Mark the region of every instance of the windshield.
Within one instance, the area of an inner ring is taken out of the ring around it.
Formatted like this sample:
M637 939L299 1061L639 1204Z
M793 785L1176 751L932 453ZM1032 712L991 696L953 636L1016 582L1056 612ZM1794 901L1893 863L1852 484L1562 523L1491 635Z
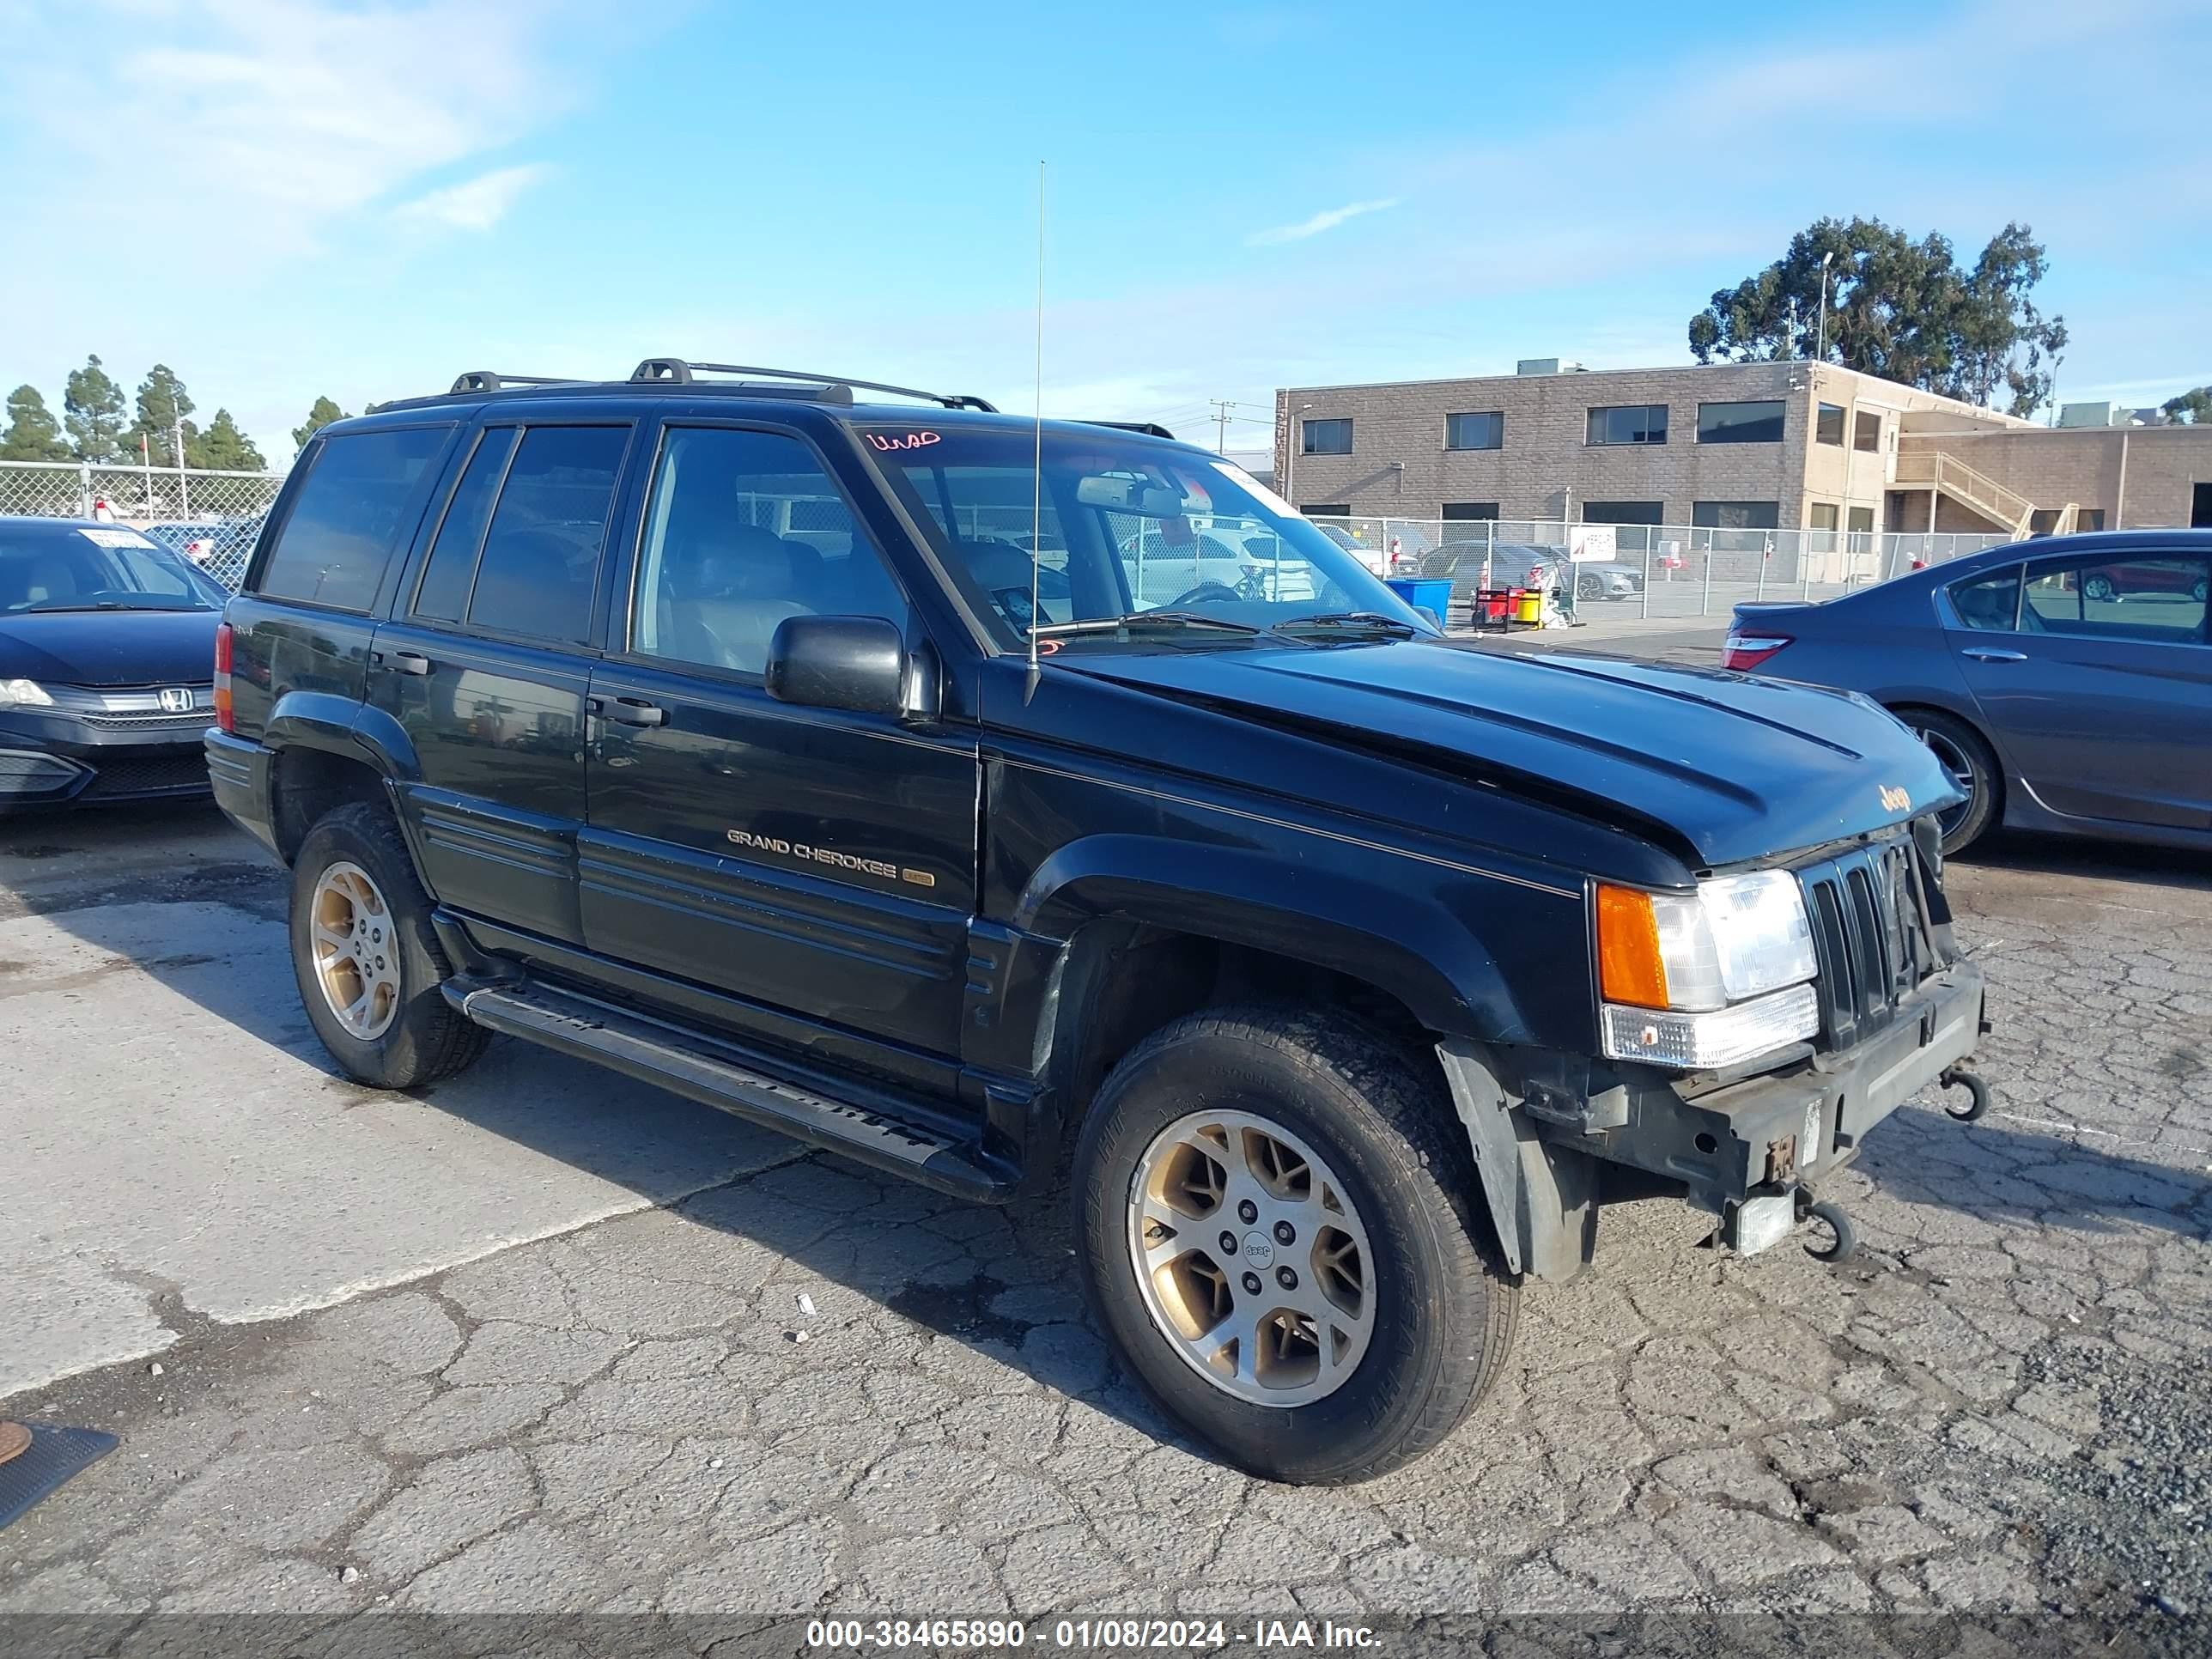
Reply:
M116 610L216 610L222 604L222 590L138 532L123 526L0 525L0 613Z
M1327 617L1352 617L1393 631L1435 632L1429 619L1404 605L1358 562L1248 474L1224 461L1115 433L1044 429L1040 471L1033 432L1001 428L933 428L920 425L863 428L870 454L915 519L933 532L948 569L1003 647L1025 649L1031 627L1079 645L1153 643L1170 623L1209 646ZM1080 624L1151 617L1152 623L1126 635ZM1031 613L1033 529L1038 544L1035 615Z

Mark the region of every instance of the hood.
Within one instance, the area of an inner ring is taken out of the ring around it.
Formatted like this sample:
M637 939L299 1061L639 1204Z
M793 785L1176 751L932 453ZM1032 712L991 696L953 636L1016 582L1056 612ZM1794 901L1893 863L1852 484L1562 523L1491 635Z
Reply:
M1892 716L1856 694L1694 668L1552 653L1508 653L1472 646L1401 642L1368 646L1194 652L1076 659L1066 666L1163 695L1235 708L1243 717L1315 732L1328 741L1406 753L1438 769L1513 784L1588 816L1653 832L1705 868L1764 860L1894 824L1956 799L1932 755Z
M0 679L23 678L44 683L95 687L202 684L212 680L215 635L222 614L213 611L121 611L29 613L0 616Z

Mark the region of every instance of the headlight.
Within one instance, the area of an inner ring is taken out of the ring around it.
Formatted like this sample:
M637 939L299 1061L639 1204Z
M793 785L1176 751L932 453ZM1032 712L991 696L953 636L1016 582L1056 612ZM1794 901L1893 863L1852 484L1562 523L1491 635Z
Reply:
M1817 974L1817 963L1801 890L1794 876L1782 871L1703 881L1693 896L1657 895L1601 884L1596 893L1604 1049L1612 1057L1699 1067L1725 1065L1814 1034L1818 1029L1817 1000L1802 987Z
M0 708L51 706L53 700L40 685L27 678L0 680Z

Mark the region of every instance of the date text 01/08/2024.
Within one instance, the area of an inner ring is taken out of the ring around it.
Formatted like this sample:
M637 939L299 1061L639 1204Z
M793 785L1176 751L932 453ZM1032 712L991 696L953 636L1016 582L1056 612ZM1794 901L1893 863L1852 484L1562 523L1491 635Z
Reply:
M1364 1649L1377 1645L1377 1633L1369 1626L1302 1620L1261 1620L1248 1630L1230 1628L1222 1620L1104 1619L1056 1620L1048 1636L1042 1625L1035 1633L1021 1620L945 1619L916 1620L817 1620L808 1623L806 1647L830 1651L964 1648L987 1650L1018 1649L1030 1644L1073 1650L1212 1650L1237 1644L1269 1649Z

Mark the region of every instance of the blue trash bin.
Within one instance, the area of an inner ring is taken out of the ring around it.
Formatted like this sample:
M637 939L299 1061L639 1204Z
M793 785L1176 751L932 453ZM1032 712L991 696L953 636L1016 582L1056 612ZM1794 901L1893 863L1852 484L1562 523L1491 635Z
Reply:
M1385 578L1385 585L1408 605L1428 614L1441 627L1446 626L1453 583L1447 578Z

